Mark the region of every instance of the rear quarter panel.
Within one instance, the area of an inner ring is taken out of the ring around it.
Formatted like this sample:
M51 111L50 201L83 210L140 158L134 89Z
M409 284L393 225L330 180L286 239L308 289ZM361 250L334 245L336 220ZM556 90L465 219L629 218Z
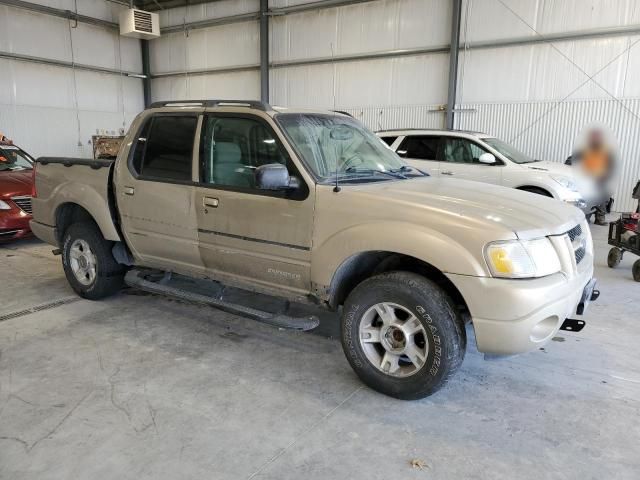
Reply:
M61 206L68 203L76 204L84 208L95 220L106 240L121 241L113 220L109 202L110 173L113 168L113 164L99 168L79 164L67 166L60 163L41 163L42 159L39 159L36 168L36 185L37 197L32 199L33 209L33 216L35 221L49 226L56 226L56 216Z

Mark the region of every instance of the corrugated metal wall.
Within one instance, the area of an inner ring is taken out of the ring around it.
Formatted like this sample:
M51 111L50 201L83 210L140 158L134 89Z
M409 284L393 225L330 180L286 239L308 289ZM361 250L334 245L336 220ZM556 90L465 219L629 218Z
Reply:
M78 70L67 68L14 60L0 59L0 129L35 156L46 155L92 156L91 136L98 130L117 133L122 128L126 129L133 117L143 108L142 83L140 79ZM72 22L65 19L0 5L0 51L95 66L118 70L142 72L139 41L119 36L117 31L98 26ZM118 6L101 0L85 0L78 3L78 13L110 21L117 21ZM44 5L71 10L75 8L73 0L40 1Z

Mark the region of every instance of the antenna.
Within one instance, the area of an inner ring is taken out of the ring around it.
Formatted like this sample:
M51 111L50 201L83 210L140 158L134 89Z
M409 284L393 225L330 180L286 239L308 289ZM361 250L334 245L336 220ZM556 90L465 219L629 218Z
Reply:
M334 51L333 44L331 41L330 45L331 53L331 58L333 73L333 109L335 112L336 106L336 75L334 57ZM336 155L335 174L335 185L333 190L335 193L340 192L340 189L338 177L339 172L338 159Z

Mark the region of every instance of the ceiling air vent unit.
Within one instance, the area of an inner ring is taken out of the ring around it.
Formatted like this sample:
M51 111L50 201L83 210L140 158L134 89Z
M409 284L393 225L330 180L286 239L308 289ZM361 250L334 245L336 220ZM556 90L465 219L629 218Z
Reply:
M146 39L152 39L160 36L159 19L159 15L154 13L136 9L127 9L120 12L120 34L124 36Z

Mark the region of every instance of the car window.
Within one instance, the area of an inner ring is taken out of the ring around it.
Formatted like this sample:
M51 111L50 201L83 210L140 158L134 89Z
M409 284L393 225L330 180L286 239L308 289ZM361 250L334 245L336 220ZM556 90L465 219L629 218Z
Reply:
M187 181L192 179L192 159L193 145L198 117L193 116L161 115L152 117L146 133L147 126L146 124L137 141L132 164L142 176L146 177L171 180Z
M437 158L438 146L440 138L436 136L407 136L396 152L406 158L426 160L436 160Z
M398 137L396 136L382 136L384 137L380 137L382 141L386 143L389 146L391 146L395 141Z
M21 151L18 147L9 145L0 146L0 171L15 171L19 170L32 169L32 160L25 152Z
M288 167L288 157L277 139L268 126L256 119L237 117L207 116L203 125L203 131L200 151L201 179L203 183L231 187L255 189L254 174L256 168L263 165L278 163Z
M441 155L443 160L447 162L454 163L480 164L479 158L483 153L487 153L487 151L475 143L467 139L458 137L451 137L447 138L443 138Z

